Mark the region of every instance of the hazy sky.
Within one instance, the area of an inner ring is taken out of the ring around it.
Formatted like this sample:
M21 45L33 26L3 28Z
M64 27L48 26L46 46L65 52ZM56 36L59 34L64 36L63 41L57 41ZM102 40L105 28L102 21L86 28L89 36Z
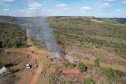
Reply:
M0 15L4 15L19 16L87 16L104 17L122 17L126 18L126 0L0 0Z

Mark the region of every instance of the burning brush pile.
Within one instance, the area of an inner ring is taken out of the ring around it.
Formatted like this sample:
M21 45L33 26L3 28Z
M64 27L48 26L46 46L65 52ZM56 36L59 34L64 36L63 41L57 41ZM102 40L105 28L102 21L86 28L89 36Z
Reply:
M60 58L54 57L50 59L53 63L66 62L68 62L72 64L77 65L79 64L79 59L76 57L69 55L65 55L67 56L61 56Z

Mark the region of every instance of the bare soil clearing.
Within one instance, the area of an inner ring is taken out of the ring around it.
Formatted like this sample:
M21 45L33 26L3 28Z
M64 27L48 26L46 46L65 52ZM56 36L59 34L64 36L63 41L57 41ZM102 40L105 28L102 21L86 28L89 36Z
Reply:
M4 52L7 53L11 53L9 54L4 54L7 56L5 56L1 59L5 59L4 62L1 62L7 65L8 66L7 68L11 71L15 70L13 69L18 69L19 71L12 74L7 75L9 76L2 77L6 79L12 75L16 78L15 79L11 78L8 79L15 82L11 82L14 84L29 84L33 78L35 74L36 71L37 73L37 70L35 70L39 68L36 68L35 67L33 63L35 62L35 61L37 57L36 56L35 54L33 58L32 56L34 55L31 53L24 52L26 53L22 52L17 52L19 51L13 52L13 50L11 51L12 50L8 50ZM26 64L31 64L32 66L32 68L28 69L26 68Z
M70 74L69 73L75 74L79 74L80 73L78 69L76 68L72 68L74 69L64 69L63 68L62 73Z

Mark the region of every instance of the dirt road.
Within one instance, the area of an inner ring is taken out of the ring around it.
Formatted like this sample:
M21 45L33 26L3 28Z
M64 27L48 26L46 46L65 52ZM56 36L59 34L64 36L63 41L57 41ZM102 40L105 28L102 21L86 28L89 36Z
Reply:
M41 65L40 67L40 61L36 72L35 73L33 78L29 84L35 84L36 81L42 69ZM27 41L27 45L32 45L32 43L30 39L29 32L28 28L26 31ZM39 56L29 52L23 52L30 55L38 60L39 58ZM34 48L32 47L27 48L30 50L33 50L34 52Z
M36 72L35 73L33 78L29 84L35 84L36 81L42 69L41 65L40 67L40 61ZM38 55L32 54L34 53L26 52L22 52L28 54L34 58L37 59L39 58Z
M30 84L35 84L36 81L42 69L41 65L40 67L40 61L38 67L38 68L32 80L31 80ZM27 53L29 54L37 59L38 59L38 56L31 53Z

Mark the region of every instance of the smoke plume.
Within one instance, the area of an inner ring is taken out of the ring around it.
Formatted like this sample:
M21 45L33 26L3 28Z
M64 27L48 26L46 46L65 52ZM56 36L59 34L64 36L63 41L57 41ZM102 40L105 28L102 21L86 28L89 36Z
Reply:
M57 56L55 57L59 58L63 56L61 45L60 47L56 42L56 38L55 35L53 31L49 26L49 24L44 17L42 18L38 18L38 20L37 21L39 22L37 22L39 26L40 26L41 30L41 34L42 38L41 38L44 42L45 45L49 52L50 56Z
M46 47L48 51L50 56L55 57L59 59L64 56L64 53L62 51L61 45L60 47L56 42L56 38L54 33L51 27L49 27L49 24L45 17L28 17L22 18L24 17L20 18L18 16L17 20L18 18L18 24L24 28L28 28L29 32L31 38L35 39L40 42L44 44Z
M41 42L42 44L43 42L46 47L50 55L51 56L59 58L65 55L62 53L62 48L56 43L56 39L55 35L53 31L49 26L49 23L47 22L45 17L30 17L22 18L24 17L20 18L18 16L17 20L18 18L18 23L21 27L26 28L28 28L29 32L31 38L35 39L40 42ZM40 12L41 11L40 8L42 5L38 3L34 0L29 0L30 4L29 5L30 9L29 7L30 12L29 10L29 16L35 16L40 15L42 16Z

